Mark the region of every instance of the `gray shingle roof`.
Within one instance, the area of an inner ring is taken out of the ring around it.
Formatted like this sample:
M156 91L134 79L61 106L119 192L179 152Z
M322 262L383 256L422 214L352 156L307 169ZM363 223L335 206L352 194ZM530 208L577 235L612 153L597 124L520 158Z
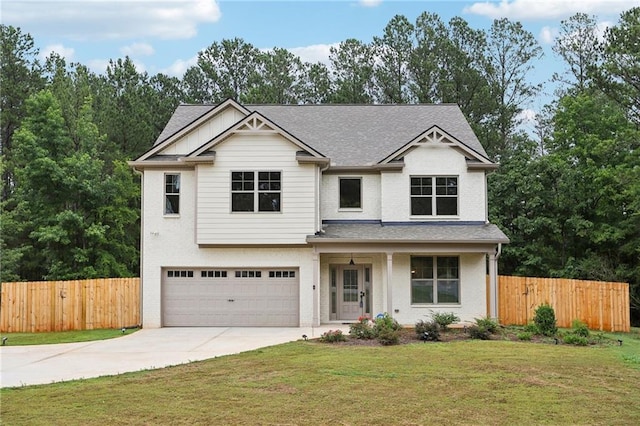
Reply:
M324 234L310 236L306 239L311 243L334 242L356 242L371 243L382 242L387 243L400 242L445 243L508 243L510 239L494 224L450 224L432 223L401 225L393 225L353 223L345 224L331 224L323 226Z
M306 144L330 158L333 165L340 166L364 166L376 164L433 126L437 126L482 156L488 156L457 105L449 104L391 105L341 105L244 105L247 109L258 112ZM183 104L178 107L155 143L158 144L215 107L214 105L191 105Z

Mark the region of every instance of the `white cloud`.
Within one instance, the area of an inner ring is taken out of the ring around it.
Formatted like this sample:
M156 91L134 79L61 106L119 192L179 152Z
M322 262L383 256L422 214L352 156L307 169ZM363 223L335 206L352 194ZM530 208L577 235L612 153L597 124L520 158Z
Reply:
M106 71L107 67L109 64L109 60L107 59L93 59L86 62L86 66L92 71L99 74L104 74Z
M559 28L546 26L541 29L539 36L539 38L543 44L553 44L555 40L559 33L558 29Z
M75 53L75 49L67 47L61 44L52 44L46 46L40 50L40 59L45 60L53 52L57 53L58 55L62 57L68 62L72 61Z
M302 47L288 48L289 51L296 55L304 62L308 62L313 63L320 62L328 66L329 64L329 56L331 47L338 47L340 43L335 43L333 44L323 44L313 45Z
M123 55L132 57L145 56L152 56L155 52L154 48L150 45L146 43L134 43L127 46L121 47L120 51Z
M556 19L568 17L580 12L592 15L619 15L621 12L640 5L640 0L516 0L501 0L500 2L490 1L478 2L464 8L464 12L488 17L493 19L506 18L517 20Z
M365 7L376 7L382 3L382 0L360 0L359 3L361 5Z
M198 55L194 55L194 56L186 60L179 59L174 62L168 67L159 71L162 73L171 76L182 78L187 69L197 64Z
M37 27L41 33L67 37L79 40L125 39L129 38L152 37L163 39L187 39L196 35L199 24L216 22L222 17L216 0L89 0L79 1L65 0L57 1L35 0L3 1L3 22L10 22L13 26Z

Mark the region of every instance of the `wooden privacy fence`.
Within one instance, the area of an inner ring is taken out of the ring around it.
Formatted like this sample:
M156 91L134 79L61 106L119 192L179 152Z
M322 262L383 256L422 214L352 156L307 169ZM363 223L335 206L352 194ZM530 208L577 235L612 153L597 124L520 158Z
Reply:
M107 278L86 280L38 282L14 282L1 284L0 317L0 332L38 332L127 327L140 324L140 278Z
M547 303L553 307L555 312L558 327L571 328L573 320L578 319L586 323L589 328L595 330L630 332L630 310L629 287L627 283L604 282L561 279L503 276L499 276L498 283L498 315L500 322L505 325L524 325L533 321L535 310L539 305Z

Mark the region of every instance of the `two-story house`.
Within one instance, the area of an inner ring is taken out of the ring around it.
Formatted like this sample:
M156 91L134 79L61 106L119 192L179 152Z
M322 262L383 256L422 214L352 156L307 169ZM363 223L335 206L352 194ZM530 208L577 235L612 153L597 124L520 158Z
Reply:
M143 175L141 267L143 326L316 326L322 323L353 321L364 315L371 317L386 312L408 326L434 312L454 312L463 320L497 315L497 257L507 237L488 221L487 174L496 168L456 105L242 105L230 99L218 105L180 105L151 149L129 164Z

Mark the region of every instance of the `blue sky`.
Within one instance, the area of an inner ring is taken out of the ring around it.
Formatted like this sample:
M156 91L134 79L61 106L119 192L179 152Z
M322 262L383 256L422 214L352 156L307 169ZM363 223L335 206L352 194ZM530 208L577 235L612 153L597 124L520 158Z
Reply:
M160 72L180 77L189 66L195 63L198 52L214 42L227 38L239 37L261 49L277 47L290 49L304 60L327 62L330 47L352 37L368 43L375 36L381 36L384 28L394 15L402 14L412 22L424 11L436 13L446 22L453 16L461 16L474 28L489 28L493 19L505 17L520 23L537 38L546 55L529 77L534 83L545 83L561 65L550 49L561 22L579 11L596 16L602 28L616 23L621 12L635 6L640 6L640 0L500 0L496 1L450 0L395 1L391 0L278 1L204 0L3 0L0 9L2 23L18 27L33 36L43 58L54 50L71 62L81 62L97 72L104 72L108 60L128 56L132 58L139 70L154 74ZM544 103L542 98L527 107L536 110Z

